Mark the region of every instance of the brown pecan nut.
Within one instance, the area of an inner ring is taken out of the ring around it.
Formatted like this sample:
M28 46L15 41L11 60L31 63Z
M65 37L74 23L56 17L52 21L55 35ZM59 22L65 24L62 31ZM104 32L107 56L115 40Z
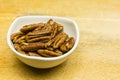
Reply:
M65 33L60 33L59 35L54 38L56 38L52 45L54 49L55 48L59 48L64 42L64 40L65 42L68 37L69 36Z
M35 28L43 26L43 23L38 23L40 24L32 24L23 26L20 30L20 31L24 33L28 33L29 31L33 31Z
M50 32L52 28L52 26L50 24L46 23L44 23L44 25L40 27L38 27L31 32L35 32L38 33L41 32Z
M33 42L35 43L26 43L21 46L22 50L27 51L35 51L42 48L45 48L45 43L37 42Z
M60 49L62 52L66 52L70 50L73 46L75 42L74 38L72 37L70 38L69 39L69 40L62 44L60 48Z
M51 19L49 19L47 23L47 24L52 25L53 25L54 21Z
M54 48L50 46L45 49L53 51L54 49Z
M44 24L46 25L40 30L43 31L51 31L52 30L52 26L48 24Z
M47 41L51 38L50 34L51 36L51 30L50 29L52 28L48 28L51 26L46 27L45 25L42 29L37 31L38 30L34 31L33 31L27 34L26 37L27 42L31 42L42 41L43 43L43 39L45 43Z
M19 44L14 44L15 49L19 52L23 54L28 54L26 52L21 49Z
M63 26L62 25L57 23L58 28L58 32L64 31L63 30Z
M41 56L48 57L53 57L63 55L60 53L56 52L45 49L40 49L37 51Z
M29 36L31 38L43 36L49 35L50 33L50 31L41 31L37 32L31 32L26 35Z
M53 46L53 48L59 48L62 43L64 43L64 42L68 37L68 35L67 34L63 32L64 33L61 33L55 36L56 37L50 40L46 43L46 47L51 46Z
M63 54L63 52L58 49L54 50L54 51L60 54Z
M13 33L10 37L11 41L13 41L13 43L16 42L17 39L23 35L25 35L21 32L16 32L18 33Z
M43 37L39 37L28 39L27 38L27 42L38 42L36 41L43 42L48 42L46 41L50 40L50 36L41 36Z
M36 52L28 52L28 55L31 56L39 56L37 57L41 56Z
M38 23L41 24L39 27L35 28L32 32L40 32L45 25L44 23Z
M54 22L51 32L51 38L54 38L58 32L58 30L57 32L58 28L57 23Z
M26 42L25 37L25 35L24 35L20 37L16 40L16 43L22 44L20 43Z

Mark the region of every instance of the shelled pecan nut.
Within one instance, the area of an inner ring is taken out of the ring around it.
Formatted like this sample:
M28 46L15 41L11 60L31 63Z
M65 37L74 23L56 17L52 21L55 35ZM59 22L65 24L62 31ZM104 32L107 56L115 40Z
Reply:
M20 37L16 40L16 43L20 43L18 44L25 42L26 42L25 37L25 35L24 35Z
M49 19L47 23L47 24L52 25L53 25L54 22L53 19Z
M44 41L45 42L49 40L50 38L50 36L42 36L44 37L40 37L28 39L25 41L30 42L38 42L36 41L43 42Z
M40 30L43 31L51 31L52 27L52 26L48 24L44 24L46 25Z
M61 33L55 36L56 37L50 40L46 43L46 47L50 46L50 45L54 47L52 48L59 48L62 43L64 43L64 42L68 37L68 35L67 34L63 32L64 33Z
M37 32L31 32L26 35L29 36L31 38L43 36L49 35L50 33L50 31L41 31Z
M60 48L60 49L62 52L66 52L70 50L73 46L75 42L74 38L72 37L70 38L69 39L69 40L62 44Z
M63 31L63 26L62 25L57 23L58 29L57 31L59 32Z
M58 32L57 29L58 31L58 27L56 23L54 21L51 33L51 38L54 38Z
M28 55L31 56L39 56L37 57L41 56L36 52L28 52Z
M61 33L57 36L56 37L54 43L52 44L53 48L59 48L65 41L68 37L69 36L65 33Z
M22 32L19 32L12 34L10 37L11 40L14 44L18 38L24 35Z
M53 51L54 49L54 48L50 46L45 48L48 50L49 50Z
M60 53L56 52L44 49L39 49L37 52L42 56L47 57L49 57L54 56L52 57L63 55Z
M19 52L23 54L28 54L26 52L21 49L19 44L14 44L15 49Z
M45 43L37 42L33 42L35 43L25 43L25 44L21 46L22 50L27 51L35 51L42 48L45 48Z
M63 52L58 49L54 50L54 51L60 54L63 54Z
M24 33L29 33L27 32L31 31L40 26L43 26L43 24L41 23L37 24L32 24L23 26L20 30L20 31Z

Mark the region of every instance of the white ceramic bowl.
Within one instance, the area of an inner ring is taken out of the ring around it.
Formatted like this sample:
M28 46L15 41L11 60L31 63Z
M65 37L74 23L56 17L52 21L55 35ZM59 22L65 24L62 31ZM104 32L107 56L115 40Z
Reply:
M36 68L50 68L58 65L64 62L70 54L74 51L77 46L79 39L79 30L77 24L75 23L76 22L70 19L61 17L49 16L21 16L23 17L19 17L16 19L14 21L11 25L8 31L7 37L7 41L10 48L15 54L18 59L28 65ZM64 32L65 32L70 36L74 37L75 39L75 43L72 49L63 55L56 57L49 58L41 57L37 57L24 55L15 50L15 49L10 39L10 36L11 34L16 32L19 31L20 28L25 25L35 23L43 22L47 22L50 19L52 19L57 22L63 25L64 27Z

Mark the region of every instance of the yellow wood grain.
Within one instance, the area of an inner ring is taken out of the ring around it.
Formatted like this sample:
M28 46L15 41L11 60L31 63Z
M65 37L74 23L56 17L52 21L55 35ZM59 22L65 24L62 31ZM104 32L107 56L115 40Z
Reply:
M120 1L118 0L0 0L0 53L0 80L120 80ZM79 43L77 48L76 49L66 62L59 66L51 69L43 70L33 68L26 65L22 63L18 60L10 49L7 44L6 38L7 32L13 20L19 16L23 16L24 15L44 15L61 16L73 19L76 21L79 26L79 30L81 34Z

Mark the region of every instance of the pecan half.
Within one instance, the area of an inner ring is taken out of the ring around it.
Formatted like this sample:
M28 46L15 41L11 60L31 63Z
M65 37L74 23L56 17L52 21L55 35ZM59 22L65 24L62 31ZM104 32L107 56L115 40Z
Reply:
M37 42L33 42L35 43L25 43L25 44L21 46L22 50L27 51L35 51L42 48L45 48L45 43Z
M37 57L41 56L36 52L28 52L28 55L31 56L39 56Z
M13 43L17 43L17 41L20 37L24 35L22 32L16 32L18 33L13 33L10 37L10 38Z
M28 39L27 38L27 42L38 42L36 41L43 42L47 42L50 38L50 36L42 36L44 37L39 37Z
M50 31L41 31L37 32L31 32L26 35L30 37L28 38L40 37L41 36L45 36L50 34Z
M58 32L58 30L57 32L58 28L57 23L54 22L51 32L51 38L54 38Z
M58 49L54 50L54 51L60 54L63 54L63 52Z
M60 48L61 51L66 52L70 50L73 46L75 42L74 38L72 37L70 38L69 39L69 40L62 44Z
M63 30L63 26L62 25L57 23L58 28L58 32L64 31Z
M52 26L48 24L44 24L46 25L40 30L43 31L51 31L52 27Z
M33 30L32 32L37 32L41 31L41 30L44 26L46 24L42 23L41 22L41 26L38 27Z
M53 57L63 55L60 53L56 52L44 49L39 49L37 52L42 56L47 57L51 57L52 56Z
M47 24L52 25L53 25L54 21L51 19L49 19L47 23Z
M68 37L69 36L65 33L61 33L57 36L56 37L56 38L53 44L52 43L53 48L59 48L64 42Z
M53 51L54 49L54 48L50 46L50 47L45 48L48 50L49 50Z
M14 44L15 49L19 52L23 54L28 54L26 52L21 49L19 44Z
M50 45L54 47L52 48L59 48L60 47L63 42L64 44L64 42L68 37L68 35L67 34L63 32L64 33L61 33L55 36L56 37L50 40L46 43L46 47L50 46Z
M40 41L45 42L47 41L51 38L50 34L51 36L51 26L46 25L40 29L38 29L28 33L26 36L27 43L28 42L34 42L39 41L42 42ZM43 40L44 40L45 41L43 41Z
M16 40L16 43L20 43L18 44L25 42L26 42L25 37L25 35L24 35L20 37Z
M38 27L43 26L43 23L38 23L40 24L32 24L23 26L20 30L20 31L24 33L28 33L28 32L33 30Z

